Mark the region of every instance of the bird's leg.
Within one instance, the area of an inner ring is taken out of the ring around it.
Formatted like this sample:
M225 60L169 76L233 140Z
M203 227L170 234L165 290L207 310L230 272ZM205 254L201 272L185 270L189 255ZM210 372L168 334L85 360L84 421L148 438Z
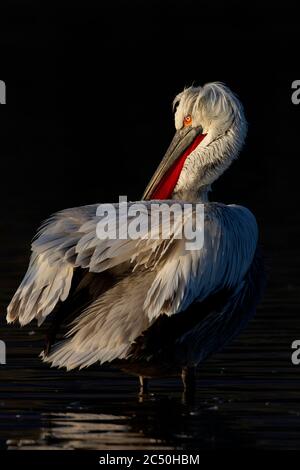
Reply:
M184 392L194 393L196 385L195 367L188 367L186 366L182 368L181 376L183 384L184 390Z
M59 329L58 325L55 324L51 326L46 333L46 338L44 350L44 355L47 356L50 354L51 348L51 347L54 343L56 338L56 334L58 333L58 329Z
M148 390L148 380L147 378L143 376L139 376L140 388L140 393L143 394L147 392Z

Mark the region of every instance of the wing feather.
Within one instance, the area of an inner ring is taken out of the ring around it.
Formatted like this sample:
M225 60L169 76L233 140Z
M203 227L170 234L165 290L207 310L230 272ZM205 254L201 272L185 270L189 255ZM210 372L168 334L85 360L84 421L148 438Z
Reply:
M64 301L69 294L74 268L79 267L86 268L95 273L113 269L125 263L129 264L131 270L126 281L122 281L101 296L80 315L66 340L57 346L47 360L70 368L89 365L96 361L102 362L124 357L135 339L161 314L172 315L185 310L195 301L201 301L219 290L239 285L251 264L257 243L257 228L255 219L250 211L242 207L211 203L205 205L204 246L194 250L187 249L186 238L178 239L176 235L182 221L175 219L169 239L164 238L166 234L159 219L151 228L151 236L149 232L149 223L142 224L139 239L98 239L96 233L100 217L96 215L97 205L67 210L57 213L43 225L32 245L32 255L28 270L8 309L8 322L17 320L24 325L36 317L41 324L59 300ZM146 203L150 223L150 211L151 201ZM166 208L175 201L164 201ZM115 208L118 216L119 207L116 203ZM121 224L126 223L123 217Z

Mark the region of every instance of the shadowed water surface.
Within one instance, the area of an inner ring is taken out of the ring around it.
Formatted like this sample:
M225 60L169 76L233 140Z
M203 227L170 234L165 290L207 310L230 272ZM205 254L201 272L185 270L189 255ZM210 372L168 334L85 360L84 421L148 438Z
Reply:
M299 241L300 237L299 200L299 106L291 103L291 82L297 77L295 57L299 57L299 20L287 3L259 4L243 2L220 2L112 2L83 2L49 7L46 2L1 0L1 79L6 79L9 106L1 107L1 153L0 308L0 339L7 343L7 365L0 365L0 449L208 449L229 448L298 449L300 442L300 367L291 364L291 343L300 337ZM174 132L170 104L175 94L195 81L195 85L221 79L242 98L249 123L249 137L242 157L216 184L213 200L242 204L250 208L258 219L263 247L271 266L267 292L255 318L244 333L223 352L212 357L199 369L197 394L192 402L182 398L180 380L154 380L148 396L138 397L137 379L107 367L94 367L84 371L67 373L43 365L37 357L43 345L41 332L33 325L22 329L4 324L5 309L24 273L28 262L30 240L41 220L60 209L89 203L115 201L118 194L127 194L129 201L139 197L167 147ZM200 54L205 37L209 38L206 50L227 52ZM181 40L174 34L179 27Z
M287 252L276 254L277 259L264 300L255 317L244 333L223 352L212 357L199 369L197 394L192 401L182 395L180 381L176 379L156 380L152 382L149 394L142 397L138 394L137 379L107 367L93 367L83 371L67 373L61 370L51 369L40 362L38 355L43 346L42 332L33 325L22 329L6 325L2 316L1 339L7 343L7 364L0 367L0 448L5 449L99 449L204 449L250 447L258 447L266 449L298 449L300 444L300 368L291 364L291 344L299 332L298 309L299 300L298 269L294 266L291 278L294 282L287 283L286 266L292 267L294 254ZM14 243L6 240L8 251L1 270L2 288L1 303L3 307L7 304L27 261L21 249L15 250ZM13 263L10 249L14 251L15 255Z

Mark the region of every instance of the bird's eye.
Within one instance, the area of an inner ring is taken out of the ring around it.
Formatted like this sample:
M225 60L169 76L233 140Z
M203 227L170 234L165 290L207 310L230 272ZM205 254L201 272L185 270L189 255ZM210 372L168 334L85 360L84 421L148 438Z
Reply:
M185 115L183 122L184 127L190 126L192 123L192 118L190 114L186 116Z

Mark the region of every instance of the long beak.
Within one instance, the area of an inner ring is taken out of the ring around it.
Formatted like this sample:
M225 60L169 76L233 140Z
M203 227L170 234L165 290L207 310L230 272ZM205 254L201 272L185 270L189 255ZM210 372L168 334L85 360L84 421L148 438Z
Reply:
M163 177L173 164L183 153L190 146L197 136L197 135L201 134L203 130L201 126L197 127L188 127L181 129L176 132L166 153L154 174L149 183L143 195L142 200L147 200L151 199L151 196L159 183Z

